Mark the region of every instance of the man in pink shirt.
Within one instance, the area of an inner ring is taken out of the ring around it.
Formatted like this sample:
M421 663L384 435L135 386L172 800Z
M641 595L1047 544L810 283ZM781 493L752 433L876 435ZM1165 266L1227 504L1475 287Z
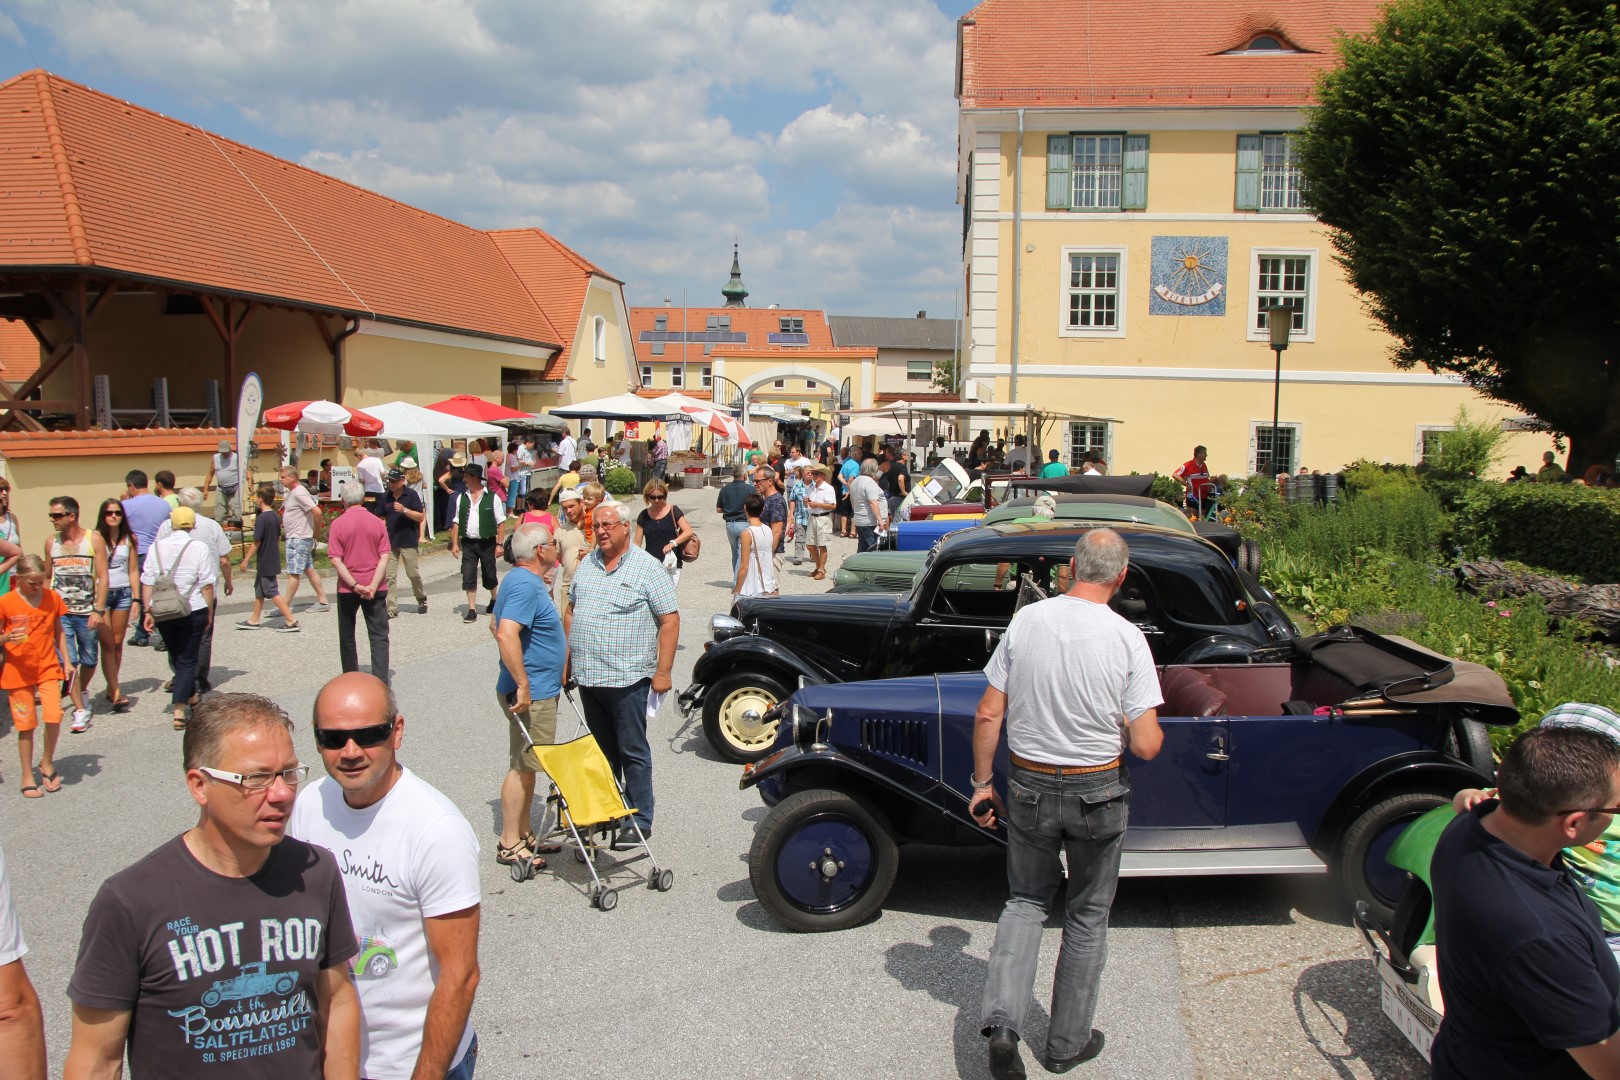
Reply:
M359 481L346 481L338 491L345 510L327 528L327 555L338 575L337 609L341 664L344 672L359 671L355 635L356 612L364 612L371 653L372 674L387 684L389 680L389 623L386 607L386 570L391 548L384 522L362 505L366 494Z

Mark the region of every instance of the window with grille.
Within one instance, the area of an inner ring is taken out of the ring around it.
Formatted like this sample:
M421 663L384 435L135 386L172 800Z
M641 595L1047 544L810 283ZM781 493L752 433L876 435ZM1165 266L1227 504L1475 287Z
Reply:
M1270 424L1256 422L1251 427L1250 472L1270 476L1285 472L1291 473L1297 468L1300 425L1285 423L1273 429Z
M1274 210L1301 210L1305 208L1302 174L1299 163L1297 141L1294 136L1287 134L1269 134L1261 137L1261 209Z
M1087 454L1093 451L1100 453L1106 462L1109 452L1106 444L1108 427L1107 423L1079 422L1071 422L1069 426L1069 466L1077 468L1083 467Z
M1148 137L1144 134L1087 134L1050 135L1047 146L1047 208L1052 209L1112 211L1146 209L1147 201Z

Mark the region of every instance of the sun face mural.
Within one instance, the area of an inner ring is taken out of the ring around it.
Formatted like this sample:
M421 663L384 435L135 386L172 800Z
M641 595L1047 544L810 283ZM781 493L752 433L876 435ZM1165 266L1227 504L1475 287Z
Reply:
M1181 315L1224 316L1226 312L1226 297L1228 262L1228 241L1226 237L1192 236L1155 236L1152 241L1151 273L1152 293L1149 299L1149 314L1154 315Z

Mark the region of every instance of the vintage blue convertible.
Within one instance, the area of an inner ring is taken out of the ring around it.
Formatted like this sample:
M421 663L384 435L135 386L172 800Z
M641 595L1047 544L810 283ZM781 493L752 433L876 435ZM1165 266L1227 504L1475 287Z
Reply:
M1252 663L1170 664L1162 668L1164 749L1151 763L1127 759L1133 790L1123 876L1337 873L1348 893L1388 919L1401 893L1404 874L1384 861L1390 846L1408 823L1466 786L1487 786L1492 759L1485 725L1512 725L1519 716L1500 677L1485 667L1448 659L1405 640L1342 626L1292 643L1286 654ZM759 900L784 926L803 931L837 930L857 924L879 911L898 873L900 843L1005 844L1004 833L981 830L968 816L974 711L986 684L982 672L804 686L773 710L780 731L772 753L746 766L740 785L756 787L770 811L757 831L750 855L750 877ZM1006 741L996 759L997 786L1005 793Z

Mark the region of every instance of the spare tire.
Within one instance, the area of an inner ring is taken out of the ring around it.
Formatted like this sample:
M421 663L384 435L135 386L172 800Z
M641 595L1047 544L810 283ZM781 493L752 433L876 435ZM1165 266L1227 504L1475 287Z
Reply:
M1495 777L1496 765L1487 727L1481 722L1463 717L1456 717L1451 721L1444 743L1444 752L1472 767L1486 777Z

